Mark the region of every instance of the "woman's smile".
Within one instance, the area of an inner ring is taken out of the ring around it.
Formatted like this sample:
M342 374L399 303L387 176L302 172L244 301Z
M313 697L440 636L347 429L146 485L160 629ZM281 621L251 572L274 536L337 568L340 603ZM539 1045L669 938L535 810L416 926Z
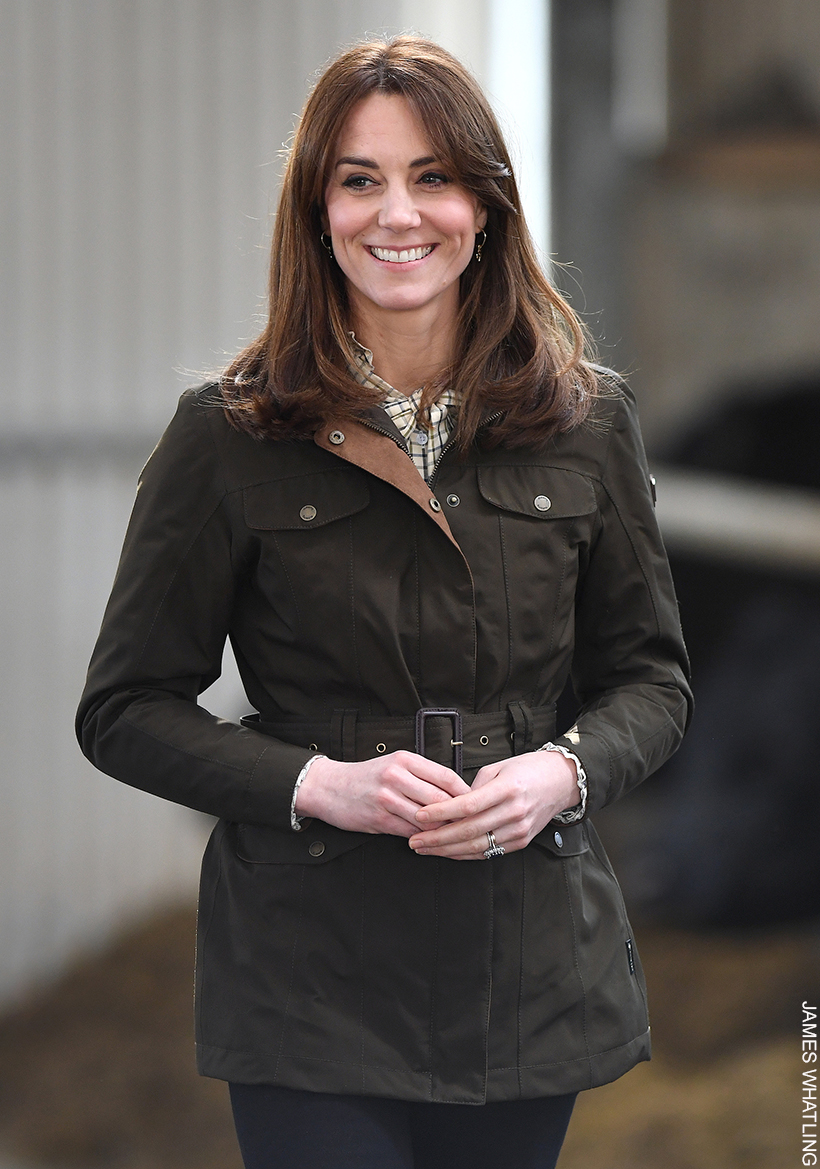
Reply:
M423 247L415 247L398 251L382 247L372 246L369 249L372 255L377 259L384 262L395 264L405 264L424 259L433 251L434 244Z
M331 175L325 191L325 228L331 235L334 256L345 276L354 319L360 322L394 313L422 312L422 320L456 320L459 303L459 278L474 256L476 235L486 223L486 211L434 152L406 98L378 93L364 99L352 110L339 136Z

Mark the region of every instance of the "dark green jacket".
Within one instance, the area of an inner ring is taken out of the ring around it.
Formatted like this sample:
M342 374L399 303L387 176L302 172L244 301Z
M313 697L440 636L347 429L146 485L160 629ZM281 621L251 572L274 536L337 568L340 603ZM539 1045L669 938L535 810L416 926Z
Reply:
M589 822L547 827L528 848L485 863L415 856L402 838L349 833L314 820L296 834L289 817L294 779L316 748L336 758L363 758L414 744L411 718L420 706L456 707L468 715L464 730L466 779L486 762L536 747L554 734L554 704L571 672L582 709L575 727L556 741L572 748L585 764L593 813L645 778L677 748L690 712L686 659L631 395L609 377L591 420L542 449L476 450L463 462L448 448L431 487L425 485L381 410L361 423L325 428L314 441L260 442L230 428L211 388L188 393L144 472L77 722L83 750L100 769L135 786L219 817L203 863L198 939L197 1032L200 1071L213 1077L335 1092L474 1103L569 1092L609 1081L649 1054L644 982L615 876ZM213 717L196 704L197 695L218 676L225 637L230 636L256 722L242 727ZM431 756L449 764L450 725L431 723Z

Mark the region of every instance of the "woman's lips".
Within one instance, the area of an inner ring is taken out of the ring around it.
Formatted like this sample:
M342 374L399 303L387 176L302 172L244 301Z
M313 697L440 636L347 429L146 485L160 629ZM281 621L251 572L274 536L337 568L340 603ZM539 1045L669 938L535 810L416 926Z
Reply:
M369 250L374 257L385 262L402 264L425 258L433 249L434 245L428 245L408 249L396 250L370 246Z

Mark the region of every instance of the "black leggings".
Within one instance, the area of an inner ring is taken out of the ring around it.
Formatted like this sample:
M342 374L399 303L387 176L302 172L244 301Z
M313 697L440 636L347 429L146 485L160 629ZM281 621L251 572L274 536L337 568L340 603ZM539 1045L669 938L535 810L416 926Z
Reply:
M235 1124L246 1169L500 1169L554 1169L575 1101L575 1094L474 1106L459 1104L413 1103L388 1099L317 1093L270 1086L231 1083L230 1092Z

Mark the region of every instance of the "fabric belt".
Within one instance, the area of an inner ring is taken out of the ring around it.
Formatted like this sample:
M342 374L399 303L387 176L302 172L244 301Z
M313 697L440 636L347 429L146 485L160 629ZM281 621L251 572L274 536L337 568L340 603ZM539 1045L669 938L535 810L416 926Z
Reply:
M399 750L417 751L421 745L426 757L455 769L457 748L461 750L464 773L470 776L482 767L497 760L536 749L555 735L556 707L554 703L537 708L515 700L504 711L476 714L425 708L411 716L370 716L353 709L336 710L329 721L268 721L255 714L241 719L242 725L291 744L314 750L340 761L359 761ZM455 733L456 714L460 717L461 736ZM419 723L423 728L422 743L418 736Z

